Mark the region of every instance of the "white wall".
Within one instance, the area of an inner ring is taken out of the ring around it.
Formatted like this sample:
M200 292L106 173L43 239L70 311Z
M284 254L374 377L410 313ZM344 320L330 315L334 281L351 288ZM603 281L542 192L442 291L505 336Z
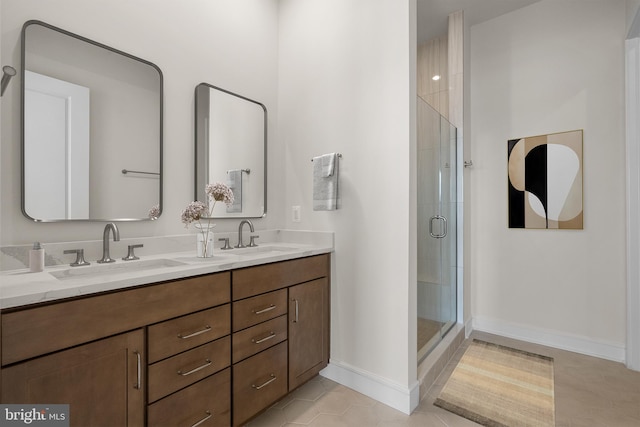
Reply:
M625 331L625 190L624 129L624 70L625 2L566 0L562 2L545 0L471 28L471 145L474 168L471 172L471 281L474 325L478 328L560 346L619 360L624 359ZM575 231L507 229L507 139L571 130L584 129L584 230Z
M631 28L637 13L640 8L640 0L626 0L626 10L627 12L626 17L626 26L628 32Z
M416 205L412 193L415 183L414 159L415 145L411 108L415 108L415 35L411 38L415 17L415 1L381 0L373 2L369 0L282 0L280 8L279 135L284 145L286 180L281 191L285 194L286 228L335 230L335 254L332 281L332 316L331 359L334 364L404 391L413 386L416 376L415 237L415 218L408 207ZM335 151L343 154L340 164L340 192L342 196L342 208L336 211L312 212L312 156ZM301 205L301 223L291 222L292 205Z
M38 19L155 63L162 70L164 77L164 212L158 221L139 223L120 223L122 238L182 234L187 232L180 221L180 213L194 195L194 90L197 83L206 82L266 104L269 114L269 210L266 218L254 221L258 228L277 228L281 225L283 197L280 187L281 150L276 137L277 109L278 0L246 0L241 2L230 0L177 2L172 0L121 0L101 1L69 0L2 0L0 7L2 35L2 54L0 63L12 65L18 70L20 63L20 31L24 21ZM19 76L15 76L2 99L1 169L0 246L24 244L34 241L52 242L99 239L103 225L91 223L55 224L35 224L23 217L20 207L20 117ZM238 220L217 220L217 231L231 231L236 229Z

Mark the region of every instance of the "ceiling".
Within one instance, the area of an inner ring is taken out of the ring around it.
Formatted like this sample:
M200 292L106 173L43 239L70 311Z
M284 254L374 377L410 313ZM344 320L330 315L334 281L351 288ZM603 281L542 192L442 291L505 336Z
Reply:
M469 26L480 23L540 1L541 0L417 0L417 5L418 25L417 32L419 44L447 33L448 15L453 12L460 10L464 11L465 20Z

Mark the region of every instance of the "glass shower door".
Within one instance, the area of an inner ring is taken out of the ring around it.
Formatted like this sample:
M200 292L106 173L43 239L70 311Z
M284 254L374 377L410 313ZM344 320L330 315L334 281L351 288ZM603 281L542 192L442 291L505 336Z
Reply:
M422 359L441 339L456 321L456 311L457 251L456 247L457 211L456 129L445 119L422 99L418 97L418 271L418 360Z
M455 127L441 116L440 121L440 192L439 203L440 215L446 219L446 230L437 238L440 242L441 270L441 284L442 288L441 299L441 319L442 323L441 336L445 335L456 322L457 312L457 189L457 131Z

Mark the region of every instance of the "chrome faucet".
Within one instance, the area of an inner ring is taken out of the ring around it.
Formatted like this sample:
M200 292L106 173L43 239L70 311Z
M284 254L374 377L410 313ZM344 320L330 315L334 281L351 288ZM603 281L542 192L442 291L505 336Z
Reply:
M109 223L104 227L103 238L103 255L101 259L96 261L99 263L111 263L117 260L110 258L109 247L109 235L111 230L113 234L113 238L114 242L115 242L120 240L119 231L115 223Z
M248 224L252 233L255 231L253 225L251 221L247 219L245 219L240 222L238 230L238 244L234 247L237 248L242 248L247 247L243 244L242 233L242 232L244 224Z

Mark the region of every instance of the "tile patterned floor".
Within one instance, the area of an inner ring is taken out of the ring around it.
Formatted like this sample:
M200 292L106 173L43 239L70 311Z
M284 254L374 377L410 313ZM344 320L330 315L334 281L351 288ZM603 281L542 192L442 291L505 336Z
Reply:
M556 427L640 427L640 372L630 371L621 364L565 351L482 333L474 332L471 337L549 356L554 358L555 386ZM317 377L276 404L248 424L249 427L286 427L302 426L325 427L398 427L413 426L454 427L477 426L477 424L434 406L433 403L470 341L466 339L412 415L408 416L359 393L325 378Z

